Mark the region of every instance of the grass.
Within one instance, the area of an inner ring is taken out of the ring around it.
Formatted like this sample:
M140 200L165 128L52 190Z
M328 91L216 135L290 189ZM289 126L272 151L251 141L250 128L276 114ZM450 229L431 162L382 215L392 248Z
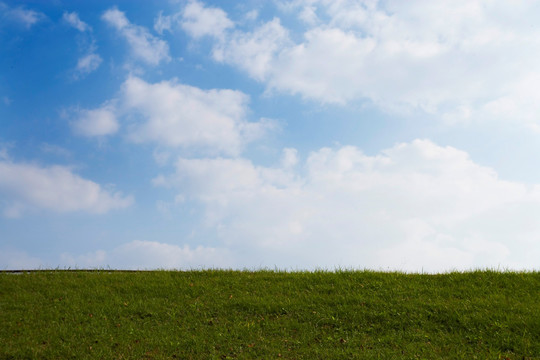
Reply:
M104 270L95 272L75 271L45 271L20 274L0 274L0 359L463 359L540 359L540 272L523 273L486 271L432 275L354 271L319 272L235 271L210 270L196 271L111 272Z

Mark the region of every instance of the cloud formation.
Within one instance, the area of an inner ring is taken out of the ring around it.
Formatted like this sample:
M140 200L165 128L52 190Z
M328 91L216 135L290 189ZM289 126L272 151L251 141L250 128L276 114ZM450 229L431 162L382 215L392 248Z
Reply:
M172 27L173 17L171 16L164 16L162 11L160 11L157 18L155 19L154 24L154 30L161 35L162 35L165 30L170 31L171 31Z
M205 90L180 83L176 79L154 83L150 83L131 75L122 85L118 98L114 99L95 109L76 110L76 120L71 123L76 134L87 136L99 136L115 134L118 130L120 117L125 122L128 138L135 143L152 143L164 147L200 150L206 153L236 155L240 153L246 144L262 136L276 126L271 120L262 119L257 122L246 121L249 97L240 91L225 89L215 89Z
M0 19L22 25L24 27L28 30L34 25L40 21L44 20L46 17L43 13L33 10L24 8L23 6L13 7L15 8L10 7L4 3L0 1Z
M142 115L142 121L137 122L133 125L130 136L136 142L154 142L158 144L172 147L199 148L230 154L237 154L245 144L265 131L265 129L272 125L263 121L255 123L246 121L245 117L247 110L248 96L239 91L224 89L203 90L195 87L179 83L175 80L151 84L137 77L129 77L122 86L122 101L127 111Z
M85 109L75 111L76 119L71 124L73 129L76 134L88 137L111 135L117 132L119 128L119 124L116 117L116 111L114 105L110 103L106 103L99 108L89 110Z
M102 58L98 55L94 53L90 53L78 59L76 70L79 75L86 75L94 71L99 67L102 62Z
M63 17L62 17L64 21L68 23L69 25L78 30L81 32L92 31L92 28L86 23L80 19L78 13L76 12L64 12Z
M139 270L150 269L181 269L185 270L207 268L209 263L217 267L226 268L232 265L230 254L226 249L199 246L192 248L187 245L181 246L153 241L143 241L137 240L123 244L109 251L105 251L101 250L82 255L76 256L66 253L62 255L63 262L70 266L85 268L104 268L111 264L118 268Z
M207 7L198 1L192 0L187 4L182 13L181 27L194 38L199 38L205 36L221 37L226 30L232 28L234 25L232 21L228 18L226 13L222 9L211 7Z
M144 27L133 24L128 20L124 13L116 8L108 9L102 16L102 19L118 31L121 36L127 41L131 48L133 55L149 65L157 65L162 62L167 62L171 60L169 53L169 45L164 41L154 36Z
M387 111L399 113L417 111L436 115L447 122L460 122L494 120L518 121L532 127L538 123L536 115L540 110L538 81L540 66L534 60L540 52L540 31L526 24L535 24L533 2L527 1L516 4L506 2L460 1L444 1L433 4L417 1L354 1L301 0L288 3L281 3L281 8L304 23L305 29L298 33L283 26L277 17L251 30L233 30L233 26L222 27L220 34L212 34L215 40L212 55L215 60L237 67L267 86L267 90L296 95L323 103L347 104L353 102L369 102ZM192 17L203 22L202 13L208 8L199 3L190 3L185 8L197 6ZM186 30L195 40L205 32L194 32ZM221 13L220 18L229 19Z
M98 184L74 174L69 168L62 166L55 166L43 167L35 164L17 163L7 160L0 160L0 193L2 197L0 204L4 216L15 218L20 216L25 212L35 210L47 210L62 213L79 211L102 214L114 209L120 209L130 206L134 201L132 196L125 196L118 192L111 192L104 189Z
M534 255L530 251L530 242L540 236L540 227L533 222L531 215L540 213L540 186L528 187L523 184L501 180L493 170L474 163L465 152L449 147L442 147L426 140L416 140L410 143L398 144L374 156L368 156L356 147L323 148L310 154L304 162L299 163L293 149L286 149L281 167L258 167L248 160L239 158L178 159L174 173L157 177L153 184L178 188L180 198L197 202L203 206L203 226L215 229L220 240L234 251L250 253L249 259L242 260L242 266L296 266L300 268L333 267L337 266L415 271L439 271L498 265L522 268L534 265Z
M86 23L80 19L77 12L64 12L62 19L72 27L85 34L90 44L87 48L84 55L78 59L77 64L74 70L74 76L75 80L82 78L98 69L102 62L102 58L96 53L97 47L94 39L92 35L92 28Z
M1 266L0 270L14 270L31 269L35 269L44 268L46 265L42 260L36 257L28 255L26 252L11 249L7 248L0 248L0 262Z
M279 18L274 18L273 20L264 24L250 32L237 31L232 33L223 41L218 42L213 50L212 56L217 61L235 65L246 71L250 76L260 81L267 81L271 75L275 70L275 59L278 53L291 42L288 32L281 24Z

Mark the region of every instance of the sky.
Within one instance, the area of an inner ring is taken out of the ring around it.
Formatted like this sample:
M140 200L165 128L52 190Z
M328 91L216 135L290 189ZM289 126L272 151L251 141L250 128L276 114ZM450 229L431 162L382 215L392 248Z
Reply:
M533 1L444 0L438 1L365 0L129 1L0 1L0 269L95 268L134 269L202 269L213 268L305 270L363 269L412 272L442 272L478 269L539 270L540 245L540 3Z

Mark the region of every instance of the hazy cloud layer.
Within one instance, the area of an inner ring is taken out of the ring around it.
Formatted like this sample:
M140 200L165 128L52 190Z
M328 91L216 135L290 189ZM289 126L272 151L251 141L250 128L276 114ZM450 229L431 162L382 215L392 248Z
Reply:
M217 267L226 268L232 266L232 261L228 250L200 246L193 248L187 245L181 246L153 241L141 241L138 240L123 244L109 251L105 251L101 250L78 256L74 256L66 253L62 255L62 260L70 266L86 268L105 268L110 264L123 269L179 269L188 270L193 269L208 268L210 263Z
M178 159L175 174L158 176L153 182L157 185L178 187L182 199L198 201L204 208L204 227L214 227L221 241L232 249L256 255L244 260L246 266L267 266L293 264L302 268L331 267L362 267L420 271L439 271L497 264L519 266L517 259L529 258L530 262L519 264L534 266L533 254L528 254L530 242L540 235L540 226L535 225L530 213L540 213L540 187L531 188L519 183L500 180L492 169L476 165L466 153L451 147L442 147L424 139L409 143L399 144L374 156L367 156L357 147L324 148L310 154L306 160L298 164L293 149L285 150L283 165L273 168L257 166L243 158Z
M11 249L7 248L0 248L0 270L13 270L30 269L34 269L45 268L47 265L41 259L29 255L25 252Z

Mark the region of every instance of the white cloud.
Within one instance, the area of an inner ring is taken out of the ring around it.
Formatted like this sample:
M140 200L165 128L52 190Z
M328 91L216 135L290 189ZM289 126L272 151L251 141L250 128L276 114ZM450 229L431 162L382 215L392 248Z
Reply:
M113 8L108 10L103 14L102 19L115 28L126 40L131 47L133 54L141 60L151 65L157 65L163 61L167 62L171 59L169 55L169 47L166 42L150 34L146 28L130 23L124 13L115 8Z
M299 45L285 49L272 61L275 67L272 71L268 81L268 86L272 89L283 90L310 98L320 99L325 102L331 102L342 103L360 97L369 97L367 93L362 93L357 82L350 79L358 77L358 81L363 82L368 72L365 65L366 59L376 46L375 42L371 38L363 39L337 29L315 29L304 34L305 42Z
M218 38L223 37L225 31L233 27L234 26L233 22L229 19L224 11L218 8L205 7L203 4L195 0L192 0L187 4L182 13L182 18L181 25L183 29L196 39L205 36L212 36Z
M281 26L279 19L276 18L271 21L257 28L251 33L246 33L239 31L234 32L224 41L217 43L213 50L213 56L216 61L223 62L236 65L248 72L249 75L258 80L262 81L268 78L273 69L275 56L289 41L287 30Z
M219 267L221 268L230 267L232 263L231 255L227 250L209 247L200 246L193 248L187 245L181 246L151 241L140 241L136 240L117 247L110 251L105 251L101 250L94 252L78 256L74 256L69 254L63 254L62 261L65 265L82 268L103 268L108 266L119 269L182 269L186 270L198 268L206 268Z
M90 53L78 59L76 70L80 75L86 75L94 71L99 67L102 62L102 58L98 55L94 53Z
M411 143L399 144L374 156L366 156L358 148L347 146L335 149L324 148L310 154L305 162L296 165L298 170L291 167L298 160L293 149L286 150L283 166L274 168L256 166L246 159L178 159L175 174L155 178L154 185L175 186L181 190L180 197L201 203L205 212L203 226L215 229L218 239L234 252L248 254L237 266L273 266L309 268L343 266L347 267L423 271L465 270L475 267L530 268L538 267L533 258L540 256L540 248L534 241L540 234L540 226L533 220L540 212L540 186L529 187L520 183L501 180L493 170L474 163L465 152L449 147L442 147L425 140L417 140Z
M36 209L49 210L57 212L64 212L83 211L93 213L105 213L110 210L128 207L133 203L133 197L125 196L118 192L112 193L103 189L99 184L83 178L73 173L69 168L62 166L54 166L44 167L32 164L15 163L8 160L0 161L0 193L2 197L0 204L3 208L3 215L9 217L20 217L23 212Z
M246 142L251 141L273 125L265 120L257 123L244 121L247 110L248 96L239 91L215 89L205 90L179 83L174 80L151 84L137 77L130 77L123 83L121 96L123 109L134 118L139 120L132 123L130 137L134 142L152 142L169 147L200 148L215 152L223 152L227 154L237 154Z
M297 165L299 160L298 159L298 153L296 149L292 148L285 148L283 151L282 163L282 167L286 169L291 168Z
M155 19L154 24L154 30L160 34L161 36L165 30L170 31L171 31L172 27L173 16L163 16L163 15L162 11L160 11L157 18Z
M20 24L26 28L26 29L30 29L32 26L46 18L46 16L42 13L34 10L26 9L21 6L14 8L12 8L0 1L0 13L4 19Z
M62 17L64 21L68 23L68 24L81 32L91 31L92 29L88 24L81 20L76 12L64 12L63 17Z
M318 18L316 12L316 7L314 6L309 6L309 5L304 7L301 11L299 15L299 19L310 25L313 25L317 23L319 19Z
M205 90L180 83L175 79L153 83L149 83L135 76L129 76L122 86L117 98L112 99L96 109L77 109L68 111L73 119L70 125L76 134L89 137L111 135L117 133L120 127L119 119L125 123L126 134L129 140L136 143L154 143L160 147L159 154L155 154L157 163L164 164L171 148L190 149L213 155L217 154L238 155L247 144L262 137L268 132L278 128L277 123L270 119L263 118L256 122L246 121L249 97L240 91L225 89L215 89Z
M245 19L251 21L255 21L259 17L259 13L258 10L251 10L245 14Z
M344 104L356 101L368 101L387 111L398 112L418 110L439 116L446 122L498 120L520 121L528 126L539 123L537 115L540 110L539 82L540 64L534 60L540 53L540 30L530 26L536 22L538 12L533 1L518 2L444 1L429 3L422 1L355 1L301 0L280 5L288 11L296 11L299 19L305 26L301 33L285 29L277 18L251 30L224 32L222 38L215 40L212 55L216 61L227 63L242 69L251 77L267 85L267 89L292 94L322 102Z
M118 131L119 127L115 112L115 108L111 103L107 103L100 108L88 110L85 109L76 111L76 117L78 118L71 123L73 129L76 134L89 137L110 135L115 133Z
M82 33L87 33L86 37L89 39L90 45L89 45L85 55L81 56L78 60L73 76L75 80L82 78L96 70L102 64L102 58L96 53L97 47L91 34L92 28L88 24L81 20L76 12L64 12L63 17L62 17L65 22Z

